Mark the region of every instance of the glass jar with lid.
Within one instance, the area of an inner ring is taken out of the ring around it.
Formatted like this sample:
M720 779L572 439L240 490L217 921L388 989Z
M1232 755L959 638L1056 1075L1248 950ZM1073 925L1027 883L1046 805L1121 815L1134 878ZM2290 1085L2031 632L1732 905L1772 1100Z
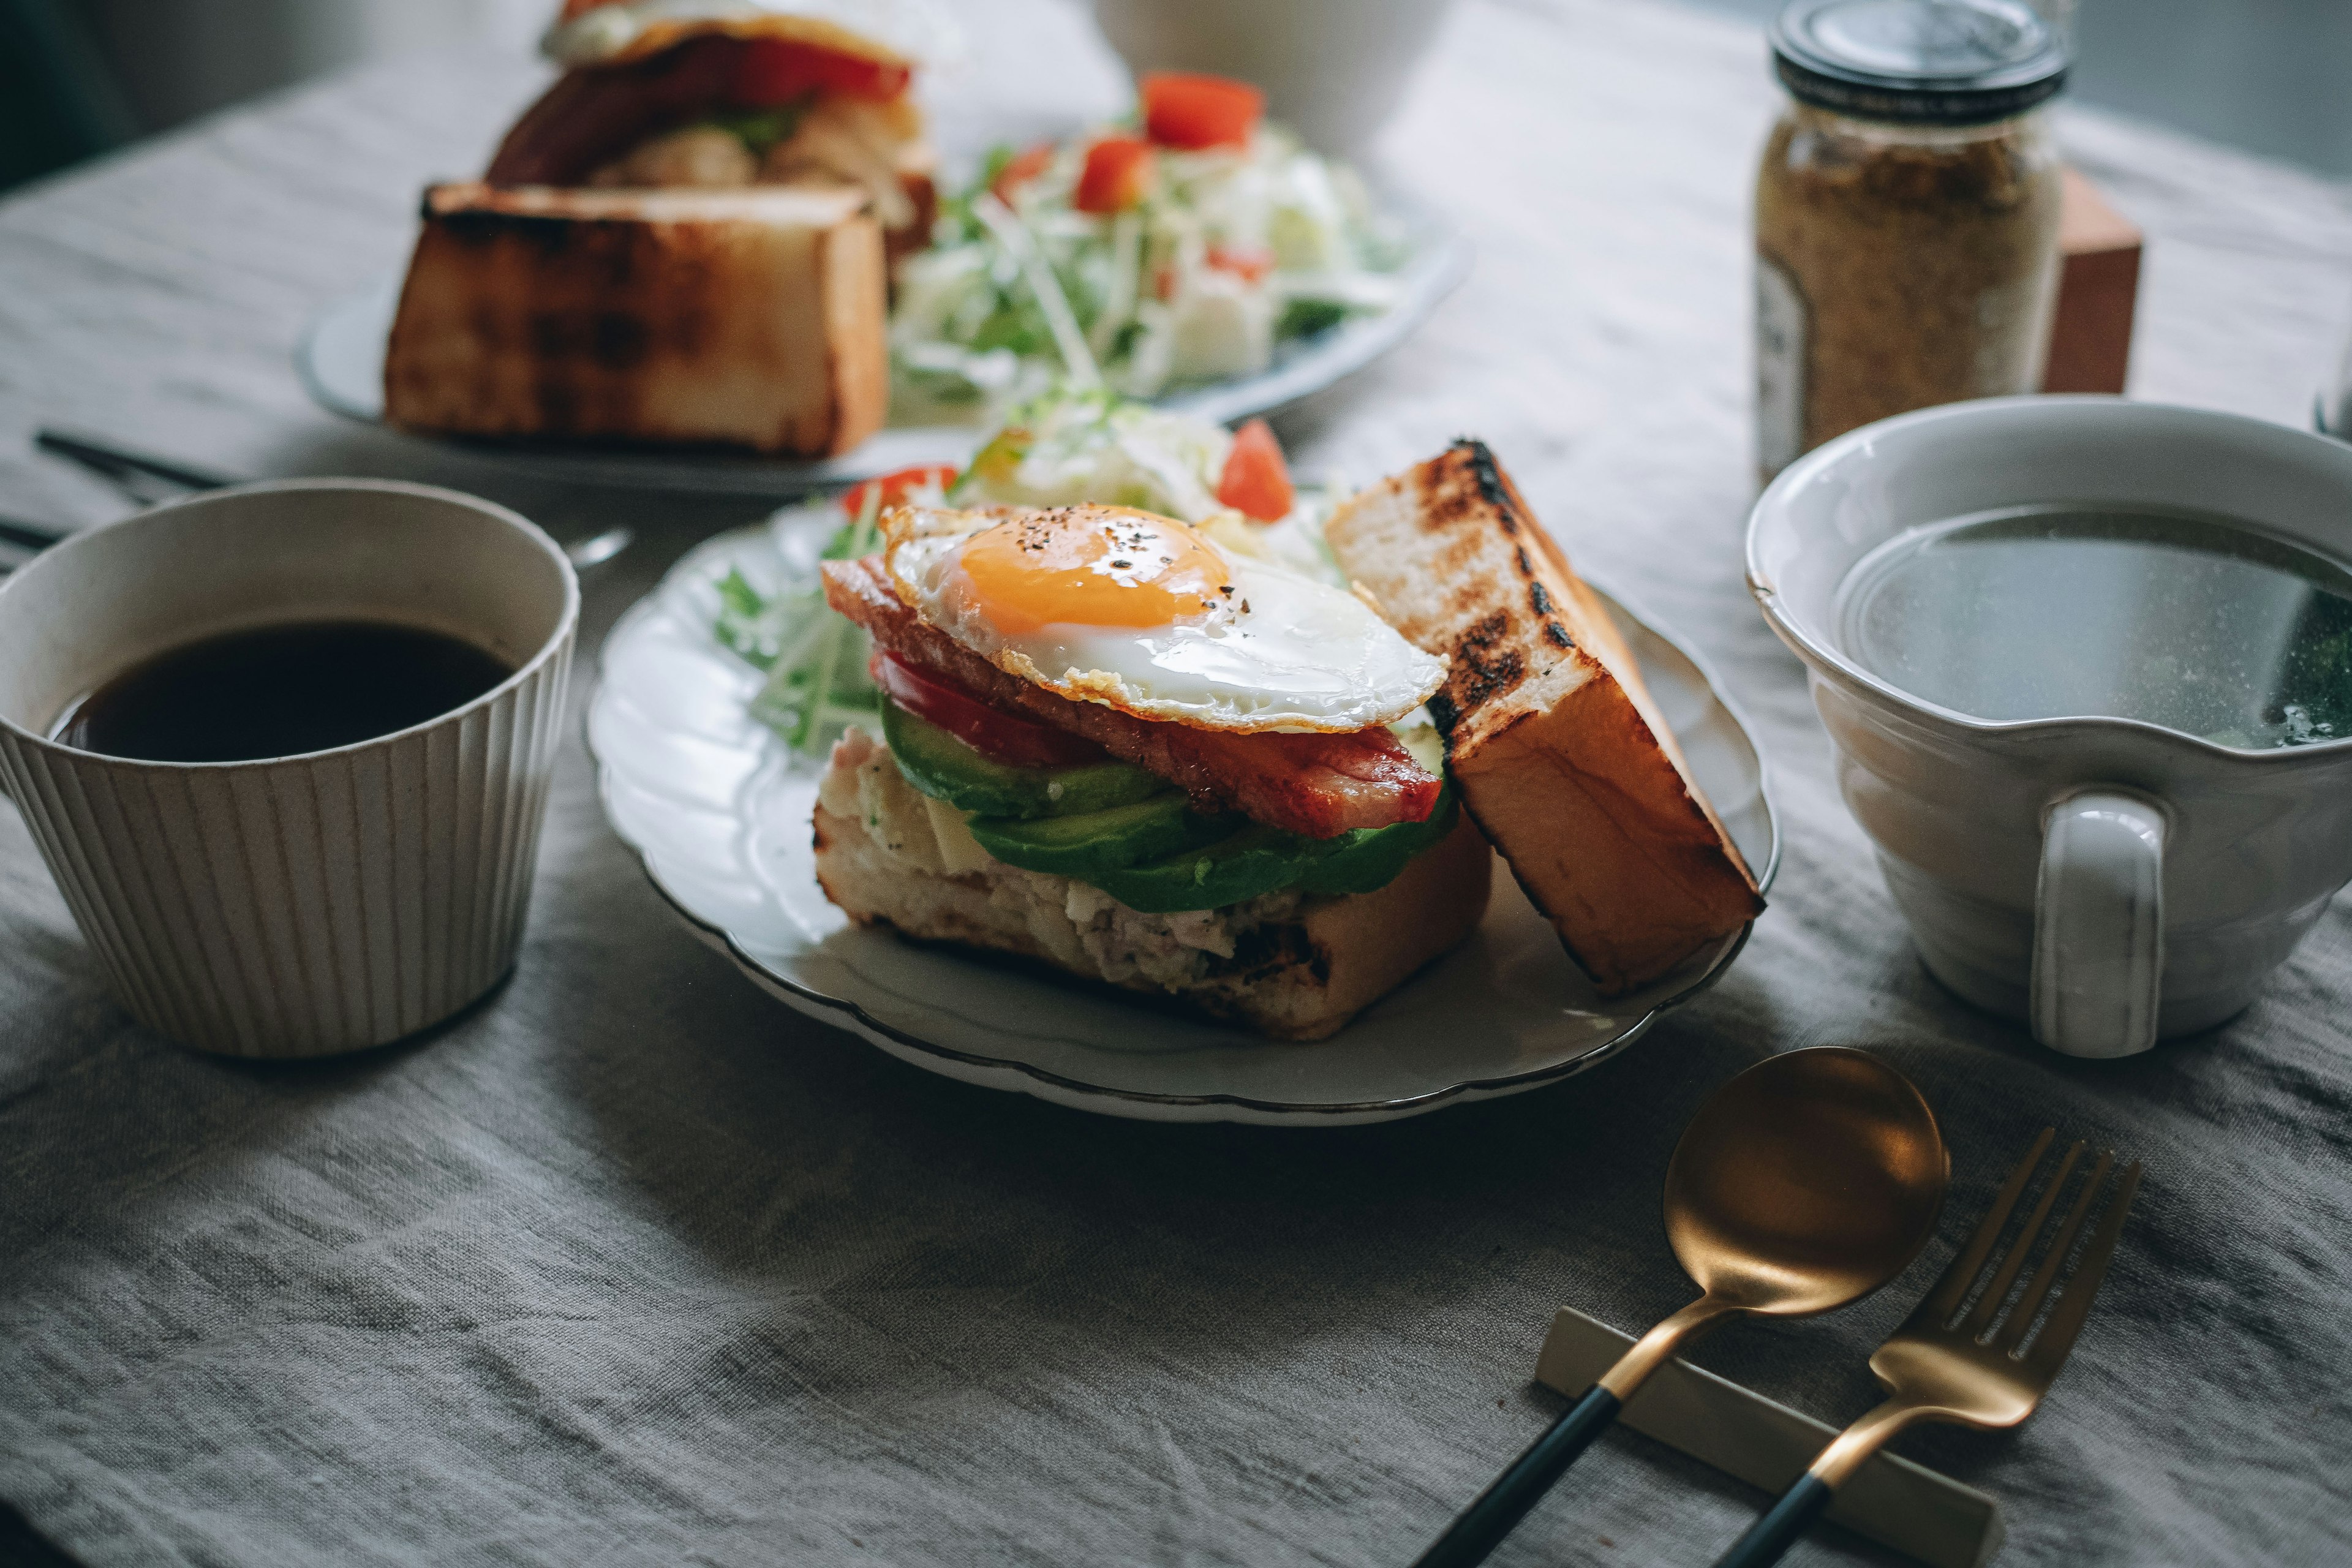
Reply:
M2061 172L2040 109L2064 83L2064 44L2032 7L2016 0L1795 0L1771 30L1776 70L1791 97L1765 145L1755 207L1759 465L1765 478L1830 437L1890 415L1955 400L2037 391L2042 378L2057 279Z

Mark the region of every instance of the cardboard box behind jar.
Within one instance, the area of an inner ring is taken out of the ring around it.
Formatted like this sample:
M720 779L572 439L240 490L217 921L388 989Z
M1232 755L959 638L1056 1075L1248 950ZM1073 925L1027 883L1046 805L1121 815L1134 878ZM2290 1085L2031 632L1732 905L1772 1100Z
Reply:
M2116 210L2086 178L2070 167L2064 171L2060 234L2061 274L2042 392L2123 394L2126 380L2143 243L2141 232Z

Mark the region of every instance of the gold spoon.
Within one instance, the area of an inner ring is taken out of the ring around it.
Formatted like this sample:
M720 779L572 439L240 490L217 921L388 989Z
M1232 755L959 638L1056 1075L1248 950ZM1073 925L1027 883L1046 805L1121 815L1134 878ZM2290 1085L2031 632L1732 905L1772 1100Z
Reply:
M1480 1562L1614 1418L1650 1374L1706 1330L1733 1314L1802 1317L1851 1304L1901 1275L1933 1234L1949 1179L1949 1157L1933 1113L1909 1080L1869 1054L1843 1047L1816 1047L1775 1055L1738 1074L1710 1095L1682 1135L1667 1171L1664 1206L1669 1245L1703 1295L1654 1327L1466 1509L1416 1563L1416 1568L1464 1568Z

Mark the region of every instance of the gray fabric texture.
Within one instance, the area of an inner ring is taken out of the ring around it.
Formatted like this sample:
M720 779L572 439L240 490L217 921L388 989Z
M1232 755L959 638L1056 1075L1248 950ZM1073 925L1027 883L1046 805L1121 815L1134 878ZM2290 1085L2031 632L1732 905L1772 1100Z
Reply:
M1766 633L1739 583L1748 479L1747 185L1776 98L1753 30L1631 0L1465 0L1384 146L1390 175L1449 215L1479 247L1475 279L1416 341L1277 422L1302 469L1369 479L1472 431L1490 441L1576 559L1708 654L1759 731L1788 840L1772 908L1726 982L1613 1063L1557 1089L1383 1128L1324 1132L1123 1124L930 1078L774 1005L681 928L603 823L576 734L557 782L527 953L509 984L433 1037L341 1063L267 1068L197 1058L142 1033L112 1003L13 811L0 821L0 1493L47 1539L89 1564L993 1563L1403 1563L1560 1405L1529 1378L1556 1303L1639 1329L1686 1299L1656 1214L1667 1152L1706 1090L1763 1054L1819 1042L1870 1045L1921 1084L1956 1145L1956 1184L1941 1237L1895 1289L1825 1320L1725 1331L1696 1360L1831 1421L1873 1402L1864 1360L1941 1267L2009 1162L2045 1121L2143 1157L2150 1177L2095 1318L2043 1413L2009 1436L1921 1429L1896 1446L2001 1497L2013 1563L2322 1563L2352 1557L2352 908L2339 901L2251 1012L2218 1033L2111 1066L2064 1061L1946 996L1922 973L1835 787L1799 668ZM248 472L398 474L480 489L571 535L625 519L645 537L590 583L583 648L693 541L751 515L745 504L531 484L316 414L286 367L304 316L399 261L422 181L471 170L539 78L525 61L410 61L237 112L0 204L0 492L6 510L98 521L120 502L23 444L47 421ZM2067 149L2149 233L2137 394L2301 420L2352 293L2352 194L2145 128L2078 113L2062 121ZM1657 1445L1611 1435L1495 1561L1594 1564L1711 1561L1762 1500ZM1075 7L1034 2L965 7L978 58L940 90L950 144L1023 138L1116 107L1119 81ZM1874 1560L1855 1540L1822 1532L1801 1560Z

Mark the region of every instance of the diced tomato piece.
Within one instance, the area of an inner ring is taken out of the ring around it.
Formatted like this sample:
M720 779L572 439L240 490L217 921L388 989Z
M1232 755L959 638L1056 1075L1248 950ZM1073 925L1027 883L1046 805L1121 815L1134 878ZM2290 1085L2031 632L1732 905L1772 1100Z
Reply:
M1220 503L1235 509L1255 521L1272 523L1289 514L1295 503L1295 491L1281 448L1265 419L1252 419L1237 431L1219 480L1216 497Z
M878 648L868 667L877 686L900 708L952 734L991 760L1010 766L1034 768L1066 767L1106 761L1108 755L1100 746L1061 730L994 709L967 692Z
M860 515L866 502L868 492L879 488L878 510L903 503L911 490L933 487L945 490L958 477L961 470L953 464L929 464L907 468L854 486L840 497L841 507L853 520Z
M1178 72L1146 72L1139 84L1144 122L1149 139L1162 146L1189 150L1246 145L1264 113L1265 95L1259 89L1238 80L1213 75Z
M1255 247L1229 247L1213 243L1207 247L1205 259L1211 268L1234 274L1248 282L1258 282L1271 273L1276 259L1271 250Z
M746 39L736 65L731 97L742 108L768 108L819 93L887 101L905 91L911 75L908 68L835 50L778 38Z
M1010 205L1018 189L1042 174L1051 163L1057 150L1053 142L1043 142L1013 156L1003 167L991 184L991 192L1001 201Z
M1124 210L1141 201L1150 189L1153 172L1152 146L1140 138L1109 135L1089 146L1072 202L1078 211L1106 216Z

